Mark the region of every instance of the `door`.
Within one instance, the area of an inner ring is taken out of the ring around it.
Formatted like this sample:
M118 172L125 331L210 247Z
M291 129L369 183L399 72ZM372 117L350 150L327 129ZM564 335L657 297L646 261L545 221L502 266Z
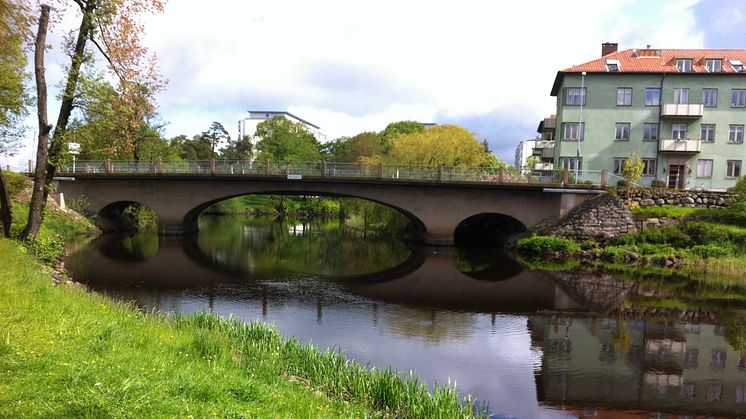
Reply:
M673 165L669 165L668 172L668 188L673 189L684 189L685 181L685 165L675 165L671 164Z

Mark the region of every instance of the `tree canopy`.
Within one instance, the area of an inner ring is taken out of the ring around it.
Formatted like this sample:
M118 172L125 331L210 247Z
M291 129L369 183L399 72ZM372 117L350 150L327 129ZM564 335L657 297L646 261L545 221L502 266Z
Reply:
M439 125L424 130L400 135L394 139L391 145L391 153L385 157L386 161L391 163L421 165L472 166L481 166L487 163L492 163L489 154L496 160L493 154L487 152L481 143L475 138L474 134L463 128L452 125Z
M383 149L381 145L380 137L375 132L364 132L354 136L342 144L338 149L335 156L335 160L342 162L360 162L361 157L370 158L374 156L379 156L383 153Z
M293 122L281 116L277 116L257 124L255 136L260 139L256 145L257 153L257 159L261 160L282 161L318 161L321 156L318 142L314 136L303 124Z

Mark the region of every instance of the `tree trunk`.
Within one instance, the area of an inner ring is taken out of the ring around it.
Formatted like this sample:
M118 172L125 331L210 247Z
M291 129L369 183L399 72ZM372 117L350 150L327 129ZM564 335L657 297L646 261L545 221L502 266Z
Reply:
M47 107L47 88L45 79L44 54L46 43L46 36L50 9L49 5L42 5L37 35L35 43L35 73L37 92L37 106L39 130L38 144L36 158L36 166L34 176L34 184L29 211L28 221L21 235L24 240L35 237L39 231L46 197L46 183L49 133L52 127L48 124Z
M12 215L12 208L8 191L5 185L4 177L0 168L0 236L10 237L11 233Z
M64 136L69 119L74 108L73 102L80 72L80 68L85 58L85 48L87 40L90 38L93 27L93 15L98 5L98 0L87 0L84 5L82 18L74 50L72 56L72 60L62 100L53 138L49 148L49 160L46 165L46 175L44 193L44 197L42 205L46 204L49 189L48 187L56 173L56 163L61 151L64 140Z

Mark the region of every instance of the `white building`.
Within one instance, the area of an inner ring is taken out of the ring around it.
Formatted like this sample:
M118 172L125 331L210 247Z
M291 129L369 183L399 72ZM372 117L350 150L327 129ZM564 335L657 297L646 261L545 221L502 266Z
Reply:
M519 169L521 169L525 167L527 163L527 159L533 154L533 150L536 146L538 142L543 141L540 139L532 139L520 141L516 149L515 153L515 157L514 166Z
M257 125L262 122L273 118L277 116L282 116L293 122L302 124L304 126L315 136L317 140L323 142L325 139L325 135L320 132L320 127L296 116L288 112L280 111L248 111L248 117L238 120L238 139L248 136L253 138L256 132Z

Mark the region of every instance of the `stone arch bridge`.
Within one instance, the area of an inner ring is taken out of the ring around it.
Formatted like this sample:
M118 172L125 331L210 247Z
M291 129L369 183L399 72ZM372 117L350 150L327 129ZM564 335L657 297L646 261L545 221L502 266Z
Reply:
M516 233L531 227L544 220L560 216L592 195L603 192L597 187L587 186L583 189L563 188L561 184L548 185L525 183L509 183L491 179L487 181L446 181L440 169L431 178L405 179L398 177L373 177L329 176L325 169L321 176L284 174L196 173L117 173L110 170L83 172L62 169L56 179L57 191L68 201L84 196L88 204L87 211L96 215L99 226L107 232L122 229L130 223L123 214L124 210L135 202L144 205L157 212L160 233L166 235L186 234L197 232L199 214L212 204L230 198L252 194L275 194L363 198L392 207L409 217L412 221L422 242L435 245L453 245L455 228L465 220L477 215L490 214L509 233Z

